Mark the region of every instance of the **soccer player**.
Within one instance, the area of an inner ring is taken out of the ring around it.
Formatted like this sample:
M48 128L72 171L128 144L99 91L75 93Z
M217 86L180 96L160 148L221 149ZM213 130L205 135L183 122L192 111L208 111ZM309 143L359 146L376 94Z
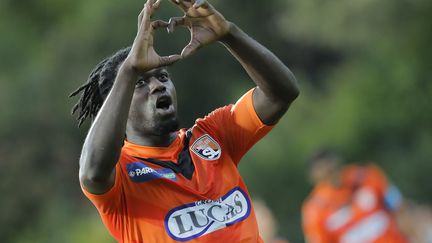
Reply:
M271 52L250 37L234 24L228 21L206 1L172 0L186 14L182 17L171 18L169 22L151 21L151 17L162 1L148 0L138 18L138 31L131 48L122 50L98 64L89 77L88 81L71 95L83 92L72 112L78 112L80 125L88 116L93 120L83 146L80 162L79 179L84 193L96 207L105 225L116 240L123 242L261 242L248 190L239 173L237 166L243 156L255 143L269 132L282 116L299 93L296 81L290 70ZM189 56L199 48L218 41L224 45L242 65L257 86L247 92L234 104L217 109L205 117L197 120L193 127L186 129L178 129L176 91L166 66ZM180 55L160 57L153 48L153 31L164 26L171 31L177 26L187 26L191 32L191 40Z
M398 189L388 181L382 171L376 166L372 164L362 165L349 165L342 167L342 160L336 153L329 150L324 150L316 153L309 161L310 176L312 181L316 186L303 205L302 213L305 238L307 243L407 243L406 237L401 232L397 224L397 217L402 215L402 198Z

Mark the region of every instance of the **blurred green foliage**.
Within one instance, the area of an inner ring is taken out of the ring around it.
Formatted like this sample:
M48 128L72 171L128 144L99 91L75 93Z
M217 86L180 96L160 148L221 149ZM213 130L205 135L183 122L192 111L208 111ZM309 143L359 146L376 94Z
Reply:
M432 14L432 2L427 0L373 0L339 1L307 0L303 1L281 0L264 1L214 0L214 4L225 16L272 50L294 71L301 85L301 95L275 129L243 159L240 168L253 196L261 197L271 206L279 223L279 234L295 242L302 242L300 209L302 201L310 190L304 161L311 152L323 146L338 148L349 161L375 160L408 198L425 203L432 203L432 191L430 176L432 169L432 84L430 76L432 68ZM0 144L0 242L112 242L93 207L80 192L78 180L78 159L81 145L87 128L78 129L69 112L74 100L67 99L68 93L85 81L89 72L100 59L132 43L136 29L136 18L144 1L66 0L18 1L0 0ZM185 127L190 126L195 119L220 106L232 102L253 85L241 67L221 45L215 44L201 50L196 55L173 66L171 72L178 91L181 123ZM188 40L188 31L178 30L173 34L157 33L156 45L162 54L178 53ZM166 1L157 17L165 19L181 14Z

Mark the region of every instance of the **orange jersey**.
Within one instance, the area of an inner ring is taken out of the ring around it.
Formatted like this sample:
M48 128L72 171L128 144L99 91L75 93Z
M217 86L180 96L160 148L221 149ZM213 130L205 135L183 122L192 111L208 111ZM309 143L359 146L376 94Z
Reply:
M384 175L377 167L372 165L364 166L353 166L346 167L342 172L341 177L341 187L335 187L328 183L322 183L317 185L303 206L303 228L307 242L312 243L407 243L405 237L401 234L397 228L395 220L392 214L401 204L401 197L398 191L395 187L388 183Z
M121 242L262 242L258 232L258 227L247 188L240 175L237 166L243 155L260 139L273 128L263 124L252 106L252 89L242 97L236 104L217 109L202 119L198 119L193 127L188 149L193 162L194 170L191 180L167 167L157 165L138 158L155 158L176 163L179 154L183 148L186 130L180 130L176 139L169 147L145 147L125 141L119 161L116 166L116 177L114 186L104 195L94 195L84 190L85 195L91 200L98 210L104 223L114 238Z

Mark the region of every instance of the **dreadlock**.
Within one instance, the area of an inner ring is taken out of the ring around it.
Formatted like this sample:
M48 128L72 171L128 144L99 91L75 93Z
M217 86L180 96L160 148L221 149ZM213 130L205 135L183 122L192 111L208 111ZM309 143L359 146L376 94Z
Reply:
M112 87L117 74L118 69L121 64L126 58L130 51L131 47L128 47L120 50L110 57L107 58L97 64L90 74L85 84L81 85L78 89L71 93L69 97L73 97L82 92L81 97L72 109L72 115L78 112L78 127L80 127L87 117L94 119Z

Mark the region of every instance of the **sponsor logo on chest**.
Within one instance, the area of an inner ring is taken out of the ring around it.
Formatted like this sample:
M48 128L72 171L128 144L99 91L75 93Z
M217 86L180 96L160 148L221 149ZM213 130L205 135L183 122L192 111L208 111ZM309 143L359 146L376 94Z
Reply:
M205 134L196 140L191 147L191 149L194 153L200 157L205 160L216 160L220 158L221 154L221 148L219 144L211 137L207 134Z
M170 237L175 240L183 242L197 238L240 222L244 220L249 216L251 209L251 203L246 193L238 187L236 187L220 198L216 200L203 200L177 207L169 211L165 218L165 228Z
M374 242L381 237L386 233L390 224L390 219L384 211L378 211L360 220L350 227L341 235L340 240L341 243L357 243Z
M174 172L170 169L166 168L160 169L154 169L141 162L135 162L133 163L127 164L127 169L129 178L134 182L144 182L156 179L166 178L167 179L176 180L176 176Z

